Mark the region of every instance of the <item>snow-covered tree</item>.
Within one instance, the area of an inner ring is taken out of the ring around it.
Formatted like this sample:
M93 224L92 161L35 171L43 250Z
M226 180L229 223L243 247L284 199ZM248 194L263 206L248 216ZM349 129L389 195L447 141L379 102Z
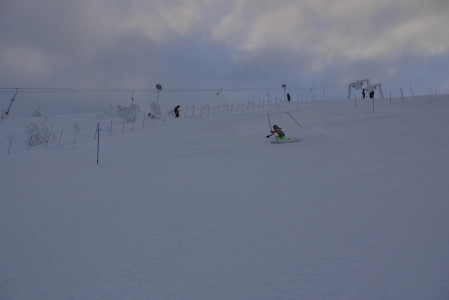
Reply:
M150 104L150 114L149 116L154 119L158 119L162 118L162 114L160 106L156 103L154 102Z
M40 111L40 105L31 116L34 117L42 117L42 115Z
M26 124L25 132L26 136L26 142L31 146L35 146L47 143L51 136L51 133L46 123L41 121L40 125L39 125L35 123L30 123Z
M98 117L113 117L115 112L114 110L114 106L110 103L109 102L108 106L104 107L101 112L101 113L96 116Z
M117 116L124 118L125 122L128 123L135 121L137 119L137 115L140 110L139 106L135 104L134 104L129 107L118 105L116 112Z

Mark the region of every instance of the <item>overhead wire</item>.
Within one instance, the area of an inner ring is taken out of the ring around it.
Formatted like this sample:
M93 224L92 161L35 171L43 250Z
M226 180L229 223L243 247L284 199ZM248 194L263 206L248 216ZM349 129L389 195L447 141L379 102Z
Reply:
M0 93L8 93L18 91L21 93L128 93L132 92L139 93L157 92L158 88L43 88L18 87L14 88L0 88ZM202 92L214 92L218 94L222 92L251 92L275 90L282 90L284 87L236 87L234 88L174 88L162 89L163 92L172 93L170 92L177 93L181 92L186 93L195 92L193 93ZM312 85L308 86L286 86L290 90L298 90L307 89L311 90L315 89L332 88L338 88L338 85Z

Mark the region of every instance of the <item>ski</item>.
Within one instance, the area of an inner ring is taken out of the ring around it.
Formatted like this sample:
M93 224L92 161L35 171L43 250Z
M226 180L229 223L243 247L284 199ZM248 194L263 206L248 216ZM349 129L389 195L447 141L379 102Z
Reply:
M278 144L293 143L301 141L298 139L293 139L287 138L286 139L280 140L272 140L271 143L274 144Z

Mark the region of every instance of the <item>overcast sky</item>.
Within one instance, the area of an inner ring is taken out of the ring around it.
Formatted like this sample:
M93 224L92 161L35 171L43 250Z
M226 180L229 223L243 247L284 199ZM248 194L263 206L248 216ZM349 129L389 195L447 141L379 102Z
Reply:
M400 86L409 93L411 86L417 94L449 91L449 0L378 0L374 1L346 0L97 0L0 0L0 88L86 88L139 89L154 88L158 82L166 89L272 88L286 84L297 98L301 91L292 87L319 86L339 86L339 91L328 87L327 95L334 94L345 97L345 85L358 79L370 78L371 83L382 83L385 92L391 91L398 95ZM12 96L4 91L0 94L2 109Z

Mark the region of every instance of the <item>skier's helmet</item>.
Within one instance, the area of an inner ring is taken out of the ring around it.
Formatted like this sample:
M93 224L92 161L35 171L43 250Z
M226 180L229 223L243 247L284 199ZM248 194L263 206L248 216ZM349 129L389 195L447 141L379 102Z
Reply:
M280 128L276 125L274 125L273 128L277 130L278 129Z

